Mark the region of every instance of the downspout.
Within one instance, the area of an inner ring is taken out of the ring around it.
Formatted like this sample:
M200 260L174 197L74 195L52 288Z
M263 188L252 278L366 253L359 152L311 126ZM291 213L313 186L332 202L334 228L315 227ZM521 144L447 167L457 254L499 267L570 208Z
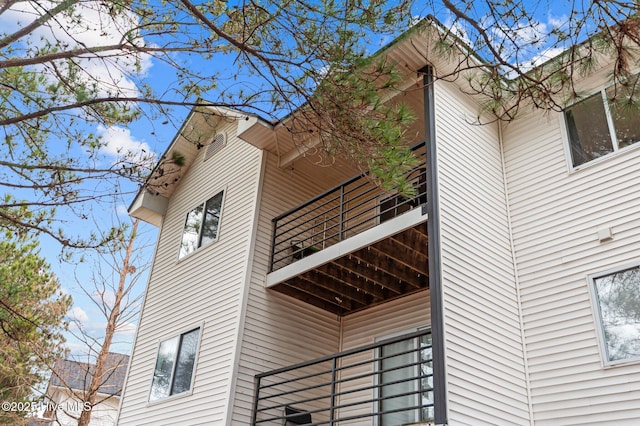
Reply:
M523 358L523 366L525 378L526 395L529 413L529 418L530 426L534 424L533 410L528 359L522 307L519 276L518 266L513 234L512 221L510 210L510 202L509 197L504 149L503 132L502 128L503 124L499 120L498 125L498 136L502 167L506 212L508 224L508 231L513 267L515 292L516 292L518 315L521 341Z
M447 425L446 376L445 372L443 310L441 272L441 254L439 206L437 159L437 149L435 129L435 105L433 69L430 65L418 71L423 75L424 93L424 104L425 142L427 169L427 201L426 208L427 218L429 283L433 370L434 408L434 420L436 425Z

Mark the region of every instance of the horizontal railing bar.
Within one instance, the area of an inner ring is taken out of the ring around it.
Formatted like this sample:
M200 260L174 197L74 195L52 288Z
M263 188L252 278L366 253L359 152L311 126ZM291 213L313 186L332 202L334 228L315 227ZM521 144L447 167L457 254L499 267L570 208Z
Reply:
M359 393L365 391L379 389L387 385L394 384L402 383L408 381L419 380L425 378L431 377L434 375L430 374L431 375L422 375L411 377L406 380L399 381L380 384L376 384L340 392L335 395L340 396L344 396L355 393ZM428 389L422 389L413 391L410 393L421 393L426 392L433 391L433 387ZM366 402L357 402L356 405L360 405Z
M374 217L367 216L365 220L353 223L356 219L369 213L376 210L379 206L375 205L370 208L362 210L352 216L346 215L350 212L367 203L376 199L379 195L369 198L350 208L345 211L345 217L344 222L351 224L342 231L347 232L379 217L398 208L400 206L414 203L416 199L427 194L424 192L416 194L415 198L408 198L389 208L381 211ZM328 230L338 227L339 223L331 223L328 227L313 232L299 241L304 242L309 242L309 244L293 252L296 253L300 252L310 246L318 246L330 239L325 236L325 238L317 239L315 238L321 235L326 235ZM274 264L288 257L289 246L285 246L274 252L276 256L286 251L287 252L283 257L275 256ZM287 242L298 240L297 238L309 231L303 228L301 231L293 235L288 236L288 239L276 245L283 245ZM327 222L314 225L319 227L326 226ZM329 235L333 238L338 233ZM339 215L334 215L331 219Z
M324 370L320 372L311 374L307 374L307 375L294 378L267 385L260 387L263 389L270 388L276 386L282 385L283 384L287 384L295 382L299 382L299 381L308 379L331 373L331 369L327 370Z
M409 334L387 339L364 346L256 375L259 384L256 395L254 425L286 419L288 417L275 412L292 405L299 407L313 405L302 412L315 415L313 424L328 424L323 413L329 413L329 418L333 420L332 424L362 418L370 418L392 413L433 408L432 395L434 388L423 381L433 378L432 367L425 370L424 365L433 362L432 357L423 360L424 352L432 349L431 345L418 338L430 335L430 330L424 329ZM382 356L380 351L376 351L365 360L348 361L349 357L407 340L413 340L415 347ZM339 359L342 365L330 369L328 365L318 371L268 384L263 379L279 374L291 375L291 371L317 366L330 362L334 364ZM397 409L380 411L380 402L400 399L404 404L406 397L418 397L418 405L408 405ZM375 405L374 412L350 416L343 411L360 406L370 406ZM404 359L409 355L409 362L381 369L380 362L395 358ZM362 386L357 383L369 377L380 377L384 374L391 375L390 380L378 381ZM271 395L259 395L267 389L273 389L280 386L290 388ZM355 395L364 392L370 396L362 399L341 400L349 395ZM350 375L349 370L367 365L375 367L365 372L354 371ZM413 371L408 377L398 377L393 373L400 370ZM408 391L403 383L414 383ZM316 383L309 384L302 382L317 379ZM385 390L397 393L382 395ZM399 384L401 389L388 389ZM256 418L260 412L263 419ZM295 383L298 383L304 387L296 387ZM291 395L299 395L299 400ZM273 404L265 403L272 400Z
M296 389L291 391L282 392L280 393L258 398L258 400L262 401L274 398L298 393L311 390L320 388L331 385L331 381L316 385L314 385ZM278 383L279 385L284 383ZM266 389L263 386L262 389Z
M335 371L341 373L349 369L377 362L395 357L412 353L416 353L425 349L430 348L430 346L427 346L396 353L382 357L376 357L353 364L349 364L345 366L337 367ZM261 389L265 389L288 384L324 375L330 375L331 369L315 373L277 382L272 384L261 386ZM332 381L319 383L314 385L301 388L291 391L283 392L259 398L259 400L266 400L282 396L318 388L324 386L329 386ZM376 373L380 374L405 368L417 366L425 363L432 362L432 358L427 360L420 360L386 369L377 370ZM371 373L366 372L355 376L351 376L336 380L335 383L345 383L350 381L357 380L371 376ZM403 381L413 380L417 378L426 378L432 375L419 375L421 376L413 377Z
M278 221L285 217L294 213L299 210L304 208L327 196L333 192L338 191L343 187L363 177L363 174L358 174L350 179L329 189L324 192L300 205L293 208L279 215L272 219L272 223Z
M295 223L295 222L301 218L309 214L310 212L315 211L325 206L336 204L336 207L332 207L326 210L327 211L332 210L339 206L339 202L340 196L330 199L308 211L306 211L301 214L297 216L292 216L291 220L281 223L276 226L276 229L280 229L294 222L297 227L299 223ZM318 219L321 215L320 213L311 219ZM292 229L291 227L286 229Z
M318 396L311 398L299 400L295 400L295 404L302 404L310 402L318 401L324 399L328 399L331 397L330 393L324 395ZM258 412L263 412L276 409L279 408L285 408L283 407L288 406L292 405L288 402L278 404L269 406L268 407L259 409Z
M312 360L281 368L262 373L258 373L255 377L264 378L272 375L279 374L312 365L331 360L335 358L342 358L363 352L383 346L421 336L430 334L430 330L421 330L412 333L387 339L364 346L343 351L335 354L329 355Z
M401 397L406 396L420 395L427 391L423 390L416 390L413 391L396 394L390 396L373 398L365 400L342 404L335 406L335 409L338 410L346 408L353 407L360 405L367 405L373 403ZM409 408L403 408L402 411L406 411L410 409L414 409L416 407L411 407ZM433 404L422 404L421 407L427 407ZM376 415L383 414L385 412L376 412Z
M346 181L339 184L329 189L304 203L289 210L272 219L273 222L277 221L288 215L295 213L296 211L308 206L313 203L333 192L340 190L341 187L346 186L361 178L365 177L367 173L361 173L354 176ZM414 151L425 145L425 140L416 144L410 148L413 152Z

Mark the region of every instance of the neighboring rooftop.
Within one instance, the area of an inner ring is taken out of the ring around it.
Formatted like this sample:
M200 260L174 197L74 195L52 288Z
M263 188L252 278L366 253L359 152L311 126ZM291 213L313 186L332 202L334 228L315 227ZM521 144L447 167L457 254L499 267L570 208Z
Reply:
M53 386L87 391L92 379L95 368L94 364L70 360L65 360L61 359L56 361L54 368L57 373L52 375L49 383L49 387ZM110 352L106 361L104 371L105 376L102 383L99 388L98 392L107 395L120 396L122 390L129 361L129 356L124 354Z

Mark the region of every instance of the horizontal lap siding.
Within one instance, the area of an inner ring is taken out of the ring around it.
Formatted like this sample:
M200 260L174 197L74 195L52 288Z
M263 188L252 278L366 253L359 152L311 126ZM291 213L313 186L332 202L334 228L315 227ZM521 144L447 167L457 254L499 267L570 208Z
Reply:
M123 425L198 424L224 424L235 349L237 342L237 327L249 245L253 208L256 197L262 152L235 137L235 123L230 123L225 129L228 139L226 146L203 163L202 153L195 160L172 196L160 235L131 363L130 373L126 386L119 423ZM203 324L203 328L193 382L193 394L166 400L148 405L147 400L157 354L158 342ZM179 260L178 254L186 213L224 188L225 192L218 240Z
M516 286L514 275L499 137L496 125L473 125L479 108L450 84L436 84L436 130L439 180L442 271L449 424L529 424L529 413Z
M336 316L304 303L264 288L265 284L271 247L272 219L282 213L323 192L327 188L319 184L326 181L321 173L328 173L331 169L317 167L319 175L311 176L299 170L278 168L276 156L264 153L267 157L266 170L264 174L259 205L259 211L250 284L245 302L240 352L238 362L237 379L234 391L233 414L230 425L240 425L249 424L253 406L254 388L254 376L259 373L313 359L337 352L339 343L339 323Z
M505 157L511 208L514 241L518 264L525 335L529 362L535 425L594 424L637 424L640 414L640 364L603 368L599 350L588 286L587 275L638 260L640 251L640 197L637 192L640 176L640 150L635 147L569 173L562 130L563 122L561 113L551 113L545 116L531 114L508 125L505 130ZM595 233L603 227L612 227L614 237L612 241L600 243Z

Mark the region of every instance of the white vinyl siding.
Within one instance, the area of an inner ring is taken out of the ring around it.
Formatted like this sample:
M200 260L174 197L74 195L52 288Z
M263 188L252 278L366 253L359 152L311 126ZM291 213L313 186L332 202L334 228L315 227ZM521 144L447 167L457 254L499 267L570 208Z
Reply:
M435 86L436 130L439 182L441 243L446 373L449 419L450 425L469 424L499 424L522 425L529 424L526 374L519 315L517 293L509 235L509 226L498 128L496 124L478 125L472 124L480 107L462 94L454 85L438 81Z
M257 194L262 158L261 151L235 137L235 123L231 122L218 129L229 134L227 145L206 162L195 160L171 198L160 234L132 356L129 376L125 387L119 421L121 425L223 424L227 418L228 400L232 379L239 318L253 223L254 204ZM189 329L195 322L203 324L197 364L190 394L148 404L147 400L156 359L159 341ZM223 219L216 244L210 244L179 260L177 254L183 231L186 211L224 189Z
M635 424L640 416L640 366L635 364L604 368L600 357L595 321L589 294L589 276L636 260L640 249L640 200L637 183L640 178L640 150L632 149L602 158L579 170L569 171L566 158L566 135L562 113L535 113L521 117L504 127L505 157L515 251L518 266L526 347L528 356L534 419L536 425L597 424ZM600 242L597 235L602 228L611 228L613 237L610 241Z
M277 158L273 155L265 153L267 157L259 204L259 210L250 285L245 302L237 371L236 384L232 398L233 410L229 425L249 424L253 403L255 374L334 353L339 350L339 322L336 316L294 299L266 289L265 282L271 250L272 219L283 212L323 192L331 183L325 182L322 187L318 183L326 180L319 177L303 174L302 170L281 169L277 165ZM328 169L317 167L317 173L326 175Z

